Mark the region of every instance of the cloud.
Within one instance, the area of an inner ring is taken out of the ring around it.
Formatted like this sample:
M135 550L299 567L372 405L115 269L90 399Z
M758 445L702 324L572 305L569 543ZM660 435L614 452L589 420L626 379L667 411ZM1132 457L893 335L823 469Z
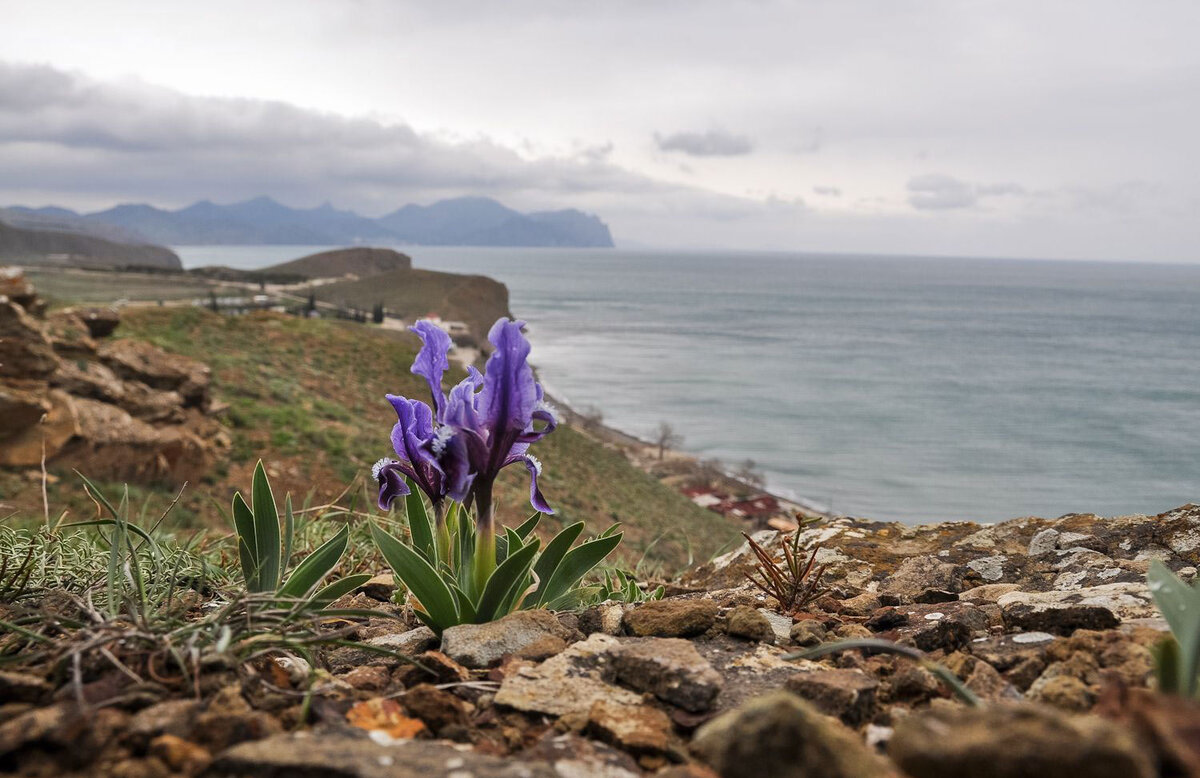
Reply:
M611 143L561 156L528 157L485 136L458 140L418 131L409 125L317 111L278 101L195 96L137 81L101 81L48 66L0 63L0 193L10 197L22 191L88 193L180 203L202 197L230 200L269 192L304 205L331 200L356 208L388 210L406 202L467 193L514 198L518 205L551 205L597 193L630 195L668 192L676 187L607 162Z
M818 185L811 188L815 194L823 196L835 197L839 197L842 195L842 191L839 187L826 185Z
M654 139L660 151L676 151L693 156L706 157L729 156L737 156L749 154L753 149L753 144L747 136L732 134L718 130L710 130L704 133L694 132L678 132L664 136L656 133Z
M908 201L911 206L919 210L947 210L972 208L983 198L1007 195L1021 195L1026 192L1020 185L1011 183L989 184L974 184L943 174L925 174L910 178L907 184Z

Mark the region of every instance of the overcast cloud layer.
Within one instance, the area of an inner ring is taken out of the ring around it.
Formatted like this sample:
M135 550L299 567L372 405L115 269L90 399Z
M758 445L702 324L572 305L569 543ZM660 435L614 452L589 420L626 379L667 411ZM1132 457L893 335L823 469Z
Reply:
M226 202L266 193L296 207L328 201L372 215L457 194L490 195L519 208L577 207L597 212L625 245L1200 261L1200 158L1193 152L1200 125L1200 48L1193 45L1200 9L1196 3L1036 2L614 2L565 6L549 2L404 4L371 0L350 2L28 3L0 2L0 204L58 204L87 209L135 200L173 207L203 198Z

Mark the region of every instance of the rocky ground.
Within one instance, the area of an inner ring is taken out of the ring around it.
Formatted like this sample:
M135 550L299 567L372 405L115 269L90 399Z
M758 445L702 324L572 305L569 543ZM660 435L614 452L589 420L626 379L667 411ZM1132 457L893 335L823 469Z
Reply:
M392 600L388 578L379 578L337 605L373 611L377 616L334 620L347 643L294 652L272 651L239 668L216 662L188 688L169 677L142 677L97 659L66 675L19 663L0 673L0 769L23 775L431 777L738 776L1086 776L1200 776L1200 707L1151 692L1152 649L1164 632L1143 579L1150 559L1161 559L1187 579L1200 563L1200 506L1190 505L1158 516L1029 518L989 526L960 523L914 527L840 518L803 530L803 544L817 545L829 592L799 612L786 612L743 579L754 559L746 546L683 575L659 602L599 605L579 613L521 612L493 624L451 628L439 639ZM967 708L926 666L903 657L850 651L815 661L784 658L788 653L836 639L868 636L916 647L957 674L984 704ZM778 555L781 536L763 532L756 539Z

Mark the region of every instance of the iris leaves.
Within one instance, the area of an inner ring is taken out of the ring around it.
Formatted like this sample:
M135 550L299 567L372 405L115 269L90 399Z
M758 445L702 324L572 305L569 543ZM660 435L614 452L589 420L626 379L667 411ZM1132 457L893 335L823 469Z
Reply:
M477 575L474 524L460 504L451 502L444 521L435 526L415 489L405 500L411 543L406 543L377 525L370 526L374 541L400 581L409 589L418 617L438 634L452 625L489 622L522 608L563 608L583 599L592 587L581 587L581 580L618 546L622 537L616 524L598 536L572 547L583 531L583 523L571 524L543 547L534 532L542 517L537 512L515 529L507 527L496 539L496 569L482 579Z
M1187 584L1160 561L1156 560L1151 563L1147 576L1148 586L1157 606L1170 627L1171 634L1158 645L1154 655L1159 691L1186 697L1200 697L1198 678L1200 671L1200 589Z
M233 522L238 541L240 565L247 589L251 594L274 593L276 597L301 609L322 608L369 580L369 575L357 575L345 577L318 589L321 583L339 563L348 546L349 530L346 526L307 557L286 576L296 527L290 495L286 496L282 530L275 499L261 460L254 470L250 504L237 492L233 499Z

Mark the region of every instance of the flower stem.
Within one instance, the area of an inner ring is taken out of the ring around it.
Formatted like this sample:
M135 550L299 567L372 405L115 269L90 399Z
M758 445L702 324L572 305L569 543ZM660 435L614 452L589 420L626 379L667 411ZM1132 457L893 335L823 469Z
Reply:
M492 483L477 484L474 491L477 515L476 522L476 536L474 568L476 591L481 593L496 567L496 549L494 505L492 499Z

